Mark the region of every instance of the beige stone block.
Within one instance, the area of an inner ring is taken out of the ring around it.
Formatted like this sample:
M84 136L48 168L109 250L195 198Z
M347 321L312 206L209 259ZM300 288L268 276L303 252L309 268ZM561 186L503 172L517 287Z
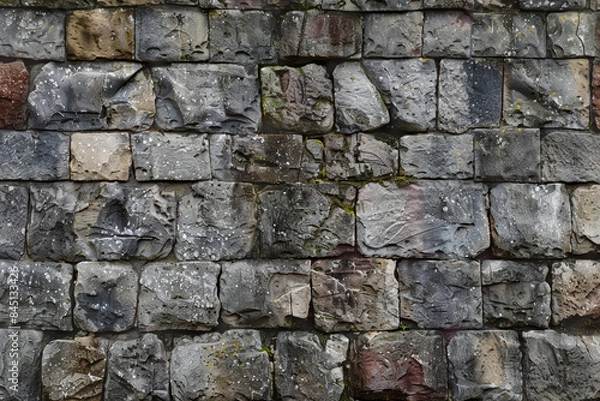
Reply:
M127 181L129 176L129 171L132 164L132 157L129 137L128 133L108 132L101 133L76 133L72 135L71 142L71 179L77 181L100 180L110 180Z

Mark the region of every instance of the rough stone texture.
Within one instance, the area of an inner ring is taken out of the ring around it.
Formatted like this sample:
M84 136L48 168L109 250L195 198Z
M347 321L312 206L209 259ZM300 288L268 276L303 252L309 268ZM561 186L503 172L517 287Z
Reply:
M253 248L255 231L257 226L256 213L256 195L252 186L247 183L232 183L212 181L196 183L192 187L192 192L185 195L179 201L177 224L177 241L175 247L175 254L179 260L200 259L216 260L223 259L237 259L249 256Z
M24 255L25 241L25 236L28 214L28 200L29 196L28 189L23 186L0 185L0 259L19 259ZM0 149L2 147L0 142Z
M444 350L443 339L440 334L432 331L411 331L397 332L374 332L361 334L353 343L350 349L350 385L353 396L365 400L395 399L400 400L405 399L413 401L446 400L448 393L447 370L447 360Z
M70 401L74 400L89 401L101 401L103 396L103 387L108 347L108 341L104 339L89 337L76 337L72 340L53 340L43 350L41 367L42 373L42 393L44 401Z
M0 329L0 370L0 399L14 401L20 401L41 400L40 371L44 335L41 331L23 330L10 330ZM14 362L18 363L15 368ZM17 388L15 392L15 384Z
M369 77L383 95L384 100L389 109L393 127L406 131L425 131L435 127L437 100L436 96L437 72L435 61L430 59L411 59L407 60L365 60L363 63Z
M97 133L74 133L71 137L71 179L75 181L111 180L128 181L132 161L132 157L129 137L129 133L109 132L101 132Z
M223 64L219 65L199 64L173 64L167 67L156 67L151 70L155 82L157 111L156 122L159 128L166 130L187 130L192 129L204 132L238 133L251 133L257 131L261 118L258 76L257 67Z
M25 128L27 115L27 97L29 93L29 72L21 60L9 63L0 63L0 129L21 129Z
M325 177L324 166L324 145L321 140L309 138L304 141L303 147L303 151L300 174L300 180L307 180L322 179Z
M529 401L559 401L567 399L581 401L597 398L600 391L600 383L597 379L600 375L600 356L597 351L600 347L600 335L578 336L560 333L549 331L531 331L522 333L525 343L524 358L524 371L525 393Z
M334 335L327 337L323 344L316 334L305 332L280 332L277 337L277 348L275 354L275 385L278 393L283 399L291 401L297 400L312 401L339 401L344 390L344 368L349 342L348 338L343 335Z
M471 33L471 19L468 14L460 11L445 11L443 12L429 12L425 13L423 32L423 56L432 57L445 57L466 58L470 56Z
M521 9L529 10L544 11L555 11L571 9L582 9L587 7L588 0L519 0L518 4Z
M372 135L359 133L352 135L327 134L324 138L325 171L328 179L341 180L364 180L390 177L396 174L398 170L398 151L384 141L378 139Z
M583 254L591 252L597 252L600 248L600 208L597 204L600 194L600 186L595 185L584 186L576 187L571 193L572 227L571 245L573 254Z
M479 262L454 260L450 261L414 260L401 260L398 264L398 269L401 319L414 322L420 328L458 329L481 328L482 324L482 300L480 270Z
M35 7L60 8L58 9L77 8L90 8L94 6L94 0L21 0L22 6Z
M511 331L464 331L456 334L448 343L448 361L450 376L449 380L452 400L463 401L478 399L514 401L521 401L523 396L520 342L517 332Z
M417 0L322 0L323 6L322 4L323 9L331 10L352 11L366 11L370 12L377 11L399 11L414 10L421 7L421 1Z
M303 146L303 140L301 135L287 134L262 134L240 135L212 134L210 138L210 154L212 173L215 179L227 181L241 181L274 183L291 182L296 182L299 177L303 154L299 151Z
M455 181L422 181L401 188L393 183L370 183L360 189L356 207L358 248L363 255L385 257L450 258L463 258L474 257L489 247L490 243L486 204L487 188L480 184Z
M177 342L172 354L171 359L171 387L174 401L180 401L198 399L211 401L239 399L244 400L270 400L272 392L272 381L270 371L269 355L263 348L259 332L254 330L230 330L224 333L213 333L195 337L193 340L185 338Z
M333 86L325 68L315 64L309 64L300 68L284 67L265 67L261 69L262 112L271 124L277 128L288 132L313 133L322 133L329 132L333 127L334 121Z
M206 180L211 178L211 167L209 155L209 143L207 134L187 133L181 133L144 132L131 134L131 142L134 168L136 180L141 181L167 180L182 181Z
M483 303L483 316L485 324L503 328L527 326L531 327L548 328L551 312L550 307L551 291L550 286L546 281L548 266L542 263L531 263L502 260L483 260L481 272Z
M368 14L365 16L364 39L364 47L363 54L365 58L388 57L392 58L403 57L417 57L421 55L422 41L423 13L419 12L399 13L380 13Z
M473 179L473 134L451 135L436 133L429 134L407 135L400 138L400 165L402 170L407 176L417 178L444 179Z
M595 52L594 33L596 21L593 13L567 12L562 13L553 13L548 15L547 20L547 29L548 47L550 54L553 58L562 58L595 56Z
M77 265L77 278L74 288L75 306L73 312L74 323L81 329L92 332L101 332L106 331L121 332L130 329L133 325L135 319L138 293L138 275L130 265L119 263L95 262L82 262Z
M290 185L265 188L258 196L259 234L259 249L262 257L319 257L339 255L355 245L355 227L353 207L356 190L352 186L329 183L322 184Z
M220 266L211 262L186 262L184 263L154 263L145 265L141 273L137 320L140 329L146 331L181 329L182 330L209 330L217 325L221 306L217 293L218 277L221 270Z
M541 16L537 14L524 14L518 14L513 16L513 25L512 36L514 50L512 54L518 57L535 58L542 58L546 56L546 28L545 23Z
M474 9L475 1L473 0L423 0L423 7L427 9L428 8L439 9L458 8L468 10ZM476 0L477 4L480 0Z
M514 60L507 62L505 72L504 103L504 119L510 125L522 125L528 127L559 127L581 129L587 128L589 124L589 101L590 97L589 76L589 61L581 59L574 60Z
M40 60L51 60L62 61L66 60L65 43L65 23L66 13L58 11L30 10L6 8L0 8L0 50L0 57Z
M169 388L169 368L168 355L162 342L155 334L145 334L140 339L125 341L117 341L112 344L109 351L108 364L104 394L105 399L110 400L137 401L142 400L170 401Z
M572 327L583 326L598 326L600 322L600 263L593 260L568 260L555 263L552 267L552 324Z
M571 215L568 194L564 184L551 184L543 185L503 183L491 189L490 193L491 215L493 221L492 234L496 254L520 258L541 257L564 257L570 250Z
M474 141L474 157L475 179L485 181L537 182L540 180L540 133L538 129L525 129L508 127L495 129L481 129L473 131Z
M597 129L600 128L600 60L596 59L593 64L592 87L592 95L593 117L594 125ZM598 24L599 30L600 32L600 24Z
M278 39L279 44L278 51L279 56L283 58L360 58L361 54L363 41L361 24L362 20L360 16L354 14L331 12L324 12L315 10L307 11L291 11L283 15L280 25L280 29L283 34Z
M141 71L142 65L123 62L97 63L85 62L75 62L67 64L59 64L52 62L43 66L32 82L32 90L29 96L30 127L48 130L62 130L69 131L106 129L143 130L151 126L155 112L153 84L147 72Z
M596 133L588 132L562 131L551 131L542 137L541 146L541 154L542 162L541 169L543 181L581 182L587 182L591 181L596 182L600 182L600 161L596 156L600 150L600 138Z
M472 55L476 57L502 57L513 55L512 28L512 19L509 14L501 13L474 13L472 17Z
M134 15L132 9L113 9L75 10L69 16L66 23L66 44L67 54L70 60L94 60L98 58L132 60L134 50Z
M208 42L209 30L208 18L206 14L195 8L187 8L171 6L136 8L135 15L136 42L135 47L135 58L144 61L201 61L208 60L209 56Z
M222 318L224 322L234 327L272 328L281 327L293 328L294 319L306 319L309 313L311 298L310 275L311 269L310 260L304 260L275 259L276 260L247 260L223 263L219 286L222 305Z
M439 89L438 128L455 133L461 133L472 127L496 126L500 123L502 104L502 84L503 70L502 65L493 61L483 60L442 60L440 64Z
M12 326L19 326L23 328L35 329L68 331L73 329L72 322L71 282L73 278L73 270L72 265L43 262L0 261L0 282L4 285L0 289L0 298L2 302L0 308L0 322L7 327ZM11 312L15 312L10 300L14 300L14 284L19 288L16 288L18 304L16 311L18 316L11 316Z

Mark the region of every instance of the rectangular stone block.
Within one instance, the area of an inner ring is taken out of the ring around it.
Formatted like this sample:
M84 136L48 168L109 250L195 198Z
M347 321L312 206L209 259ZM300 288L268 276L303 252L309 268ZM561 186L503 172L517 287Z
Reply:
M30 75L22 60L9 63L0 63L0 129L24 129L26 125L27 113L27 97L29 93L29 83Z
M572 231L571 242L572 252L575 254L583 254L597 252L600 248L600 207L596 204L600 198L600 186L596 185L590 185L576 187L571 193Z
M74 181L95 181L99 180L114 181L128 181L132 162L129 134L121 132L99 132L97 133L74 133L71 137L71 179Z
M25 248L25 237L28 215L29 193L27 187L23 186L0 185L0 259L19 259L23 256Z
M552 324L571 327L598 327L600 323L600 263L594 260L565 260L553 264L552 269Z
M545 11L577 10L587 8L588 6L588 0L549 0L551 1L543 0L519 0L518 2L519 8L526 10Z
M364 40L364 47L363 54L365 58L371 58L384 57L388 58L411 57L417 57L421 55L422 41L423 13L419 11L418 12L398 13L370 13L365 15Z
M42 351L44 344L44 335L42 331L24 330L0 329L0 398L6 400L22 401L37 400L41 400L41 361ZM17 363L16 370L14 363Z
M34 7L54 8L63 9L90 8L94 6L94 0L21 0L21 6Z
M469 15L461 11L431 11L425 13L423 32L423 56L430 57L445 57L466 58L470 56L471 50L471 19Z
M594 42L596 27L596 16L590 12L572 12L554 13L548 14L547 21L547 39L550 55L554 58L593 57L596 55L595 42Z
M588 132L566 131L559 131L553 130L544 135L541 140L541 168L542 180L548 182L560 181L565 182L600 182L600 138L597 133Z
M365 11L369 12L392 11L400 11L415 10L421 8L421 0L322 0L322 8L326 10L353 11Z
M593 122L596 129L600 129L600 60L596 59L593 63L592 76L592 102Z

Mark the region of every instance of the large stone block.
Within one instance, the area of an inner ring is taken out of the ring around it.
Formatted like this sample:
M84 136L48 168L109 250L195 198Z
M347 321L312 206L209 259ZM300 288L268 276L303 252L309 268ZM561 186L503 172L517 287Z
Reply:
M246 260L234 262L223 262L219 288L222 305L222 318L224 322L234 327L272 328L281 327L292 328L294 323L294 319L306 319L309 313L311 298L310 276L311 268L309 260L274 259L276 260Z
M358 248L363 255L385 257L450 258L463 258L474 257L489 247L490 242L486 203L487 186L470 182L450 181L422 181L403 187L393 183L370 183L359 190L356 208Z
M163 130L187 130L191 129L209 133L213 132L228 133L252 133L257 131L261 118L259 88L257 67L223 64L216 65L202 64L172 64L166 67L156 67L151 70L156 84L157 125Z
M575 326L584 327L588 326L597 327L600 323L600 263L594 260L575 260L571 261L561 261L552 265L552 324L571 327Z
M14 401L20 401L41 400L41 388L40 384L41 380L41 359L44 337L43 332L30 330L24 330L0 329L0 399Z
M551 182L555 181L570 182L600 182L600 161L598 155L600 155L600 138L597 133L588 132L566 131L551 131L542 137L541 142L541 172L543 181Z
M29 72L21 60L9 63L0 63L0 129L22 129L26 127L27 111L27 97L29 93Z
M596 18L593 13L585 12L566 12L562 13L552 13L547 16L547 38L550 55L554 58L591 57L596 55L594 39L596 26Z
M399 327L398 283L395 277L395 262L388 259L337 259L319 260L313 263L312 282L313 303L315 324L318 328L327 332L347 331L392 330Z
M571 245L574 254L582 254L594 252L600 250L600 208L597 203L600 198L600 186L595 185L584 186L576 187L571 193L572 228Z
M28 200L29 196L28 189L23 186L0 185L0 259L19 259L23 256L25 247L25 236L28 214Z
M430 57L443 57L466 58L470 57L471 47L471 19L469 15L461 11L432 11L425 13L423 32L423 56Z
M370 13L365 15L364 40L364 57L369 58L384 57L388 58L407 57L417 57L421 55L422 41L423 13L419 11L418 12L398 13Z
M71 179L75 181L92 181L97 180L126 181L128 180L132 162L129 134L120 132L101 132L97 133L74 133L71 137Z

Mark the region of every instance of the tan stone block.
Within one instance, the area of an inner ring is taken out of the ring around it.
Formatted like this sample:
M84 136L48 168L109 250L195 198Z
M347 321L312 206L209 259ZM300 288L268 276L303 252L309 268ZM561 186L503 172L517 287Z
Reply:
M27 98L29 91L29 74L22 61L7 63L0 63L0 129L23 129L26 121L27 102Z
M71 179L76 181L99 180L113 180L124 181L128 180L130 168L132 164L132 156L128 133L102 132L104 133L76 133L72 135L71 142Z

